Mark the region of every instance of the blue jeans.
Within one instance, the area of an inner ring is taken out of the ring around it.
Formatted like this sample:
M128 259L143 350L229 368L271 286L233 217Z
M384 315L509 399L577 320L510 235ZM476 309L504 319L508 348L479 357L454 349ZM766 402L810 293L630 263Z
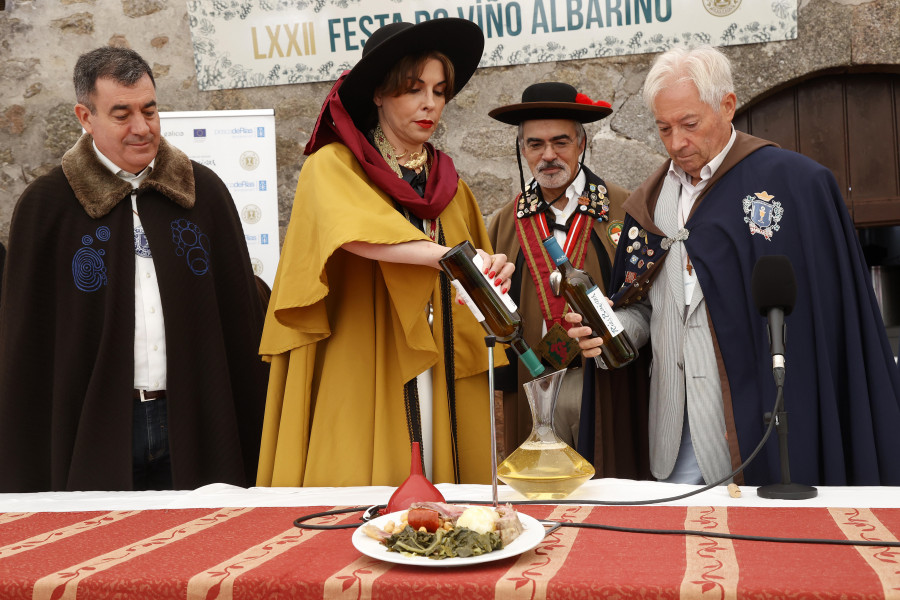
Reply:
M169 449L166 398L162 397L142 402L137 399L133 399L133 490L153 490L172 489L172 475Z

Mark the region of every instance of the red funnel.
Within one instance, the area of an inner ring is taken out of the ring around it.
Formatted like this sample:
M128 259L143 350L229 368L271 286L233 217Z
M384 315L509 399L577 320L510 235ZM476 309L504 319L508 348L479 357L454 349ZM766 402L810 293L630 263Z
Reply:
M419 442L412 442L410 475L397 489L392 495L386 507L387 514L408 509L413 502L446 502L440 491L422 473L422 462Z

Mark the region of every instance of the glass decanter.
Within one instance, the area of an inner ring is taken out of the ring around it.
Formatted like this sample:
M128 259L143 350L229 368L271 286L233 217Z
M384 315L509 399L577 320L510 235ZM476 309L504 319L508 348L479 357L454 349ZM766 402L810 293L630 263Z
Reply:
M498 466L497 475L500 480L528 498L537 500L565 498L594 475L595 471L592 465L556 435L553 426L553 416L558 394L566 368L528 382L523 385L531 409L533 428L528 438Z

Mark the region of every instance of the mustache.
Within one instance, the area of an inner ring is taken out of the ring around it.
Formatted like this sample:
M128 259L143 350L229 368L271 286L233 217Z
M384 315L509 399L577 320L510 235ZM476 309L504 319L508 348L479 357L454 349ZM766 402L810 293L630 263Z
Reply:
M541 161L537 166L537 171L541 172L547 169L552 168L565 169L566 165L561 161L556 159L548 162L546 161Z
M125 144L140 144L150 142L154 140L155 136L153 134L149 134L145 136L140 136L130 135L125 138L124 141Z

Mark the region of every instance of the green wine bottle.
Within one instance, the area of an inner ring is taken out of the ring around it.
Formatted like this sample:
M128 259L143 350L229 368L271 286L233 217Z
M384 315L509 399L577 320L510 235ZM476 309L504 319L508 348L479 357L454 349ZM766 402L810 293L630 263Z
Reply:
M543 241L544 247L556 265L561 275L560 292L572 310L582 316L583 324L589 326L592 331L591 337L601 337L603 341L597 363L602 368L619 368L628 364L638 357L638 352L605 297L587 272L575 268L568 259L556 239L552 236Z
M544 372L544 366L523 338L523 324L515 304L508 295L499 294L491 281L483 271L483 261L469 241L464 241L446 252L439 262L444 271L450 276L457 291L457 296L464 301L487 332L495 337L497 341L507 344L514 350L534 378Z

